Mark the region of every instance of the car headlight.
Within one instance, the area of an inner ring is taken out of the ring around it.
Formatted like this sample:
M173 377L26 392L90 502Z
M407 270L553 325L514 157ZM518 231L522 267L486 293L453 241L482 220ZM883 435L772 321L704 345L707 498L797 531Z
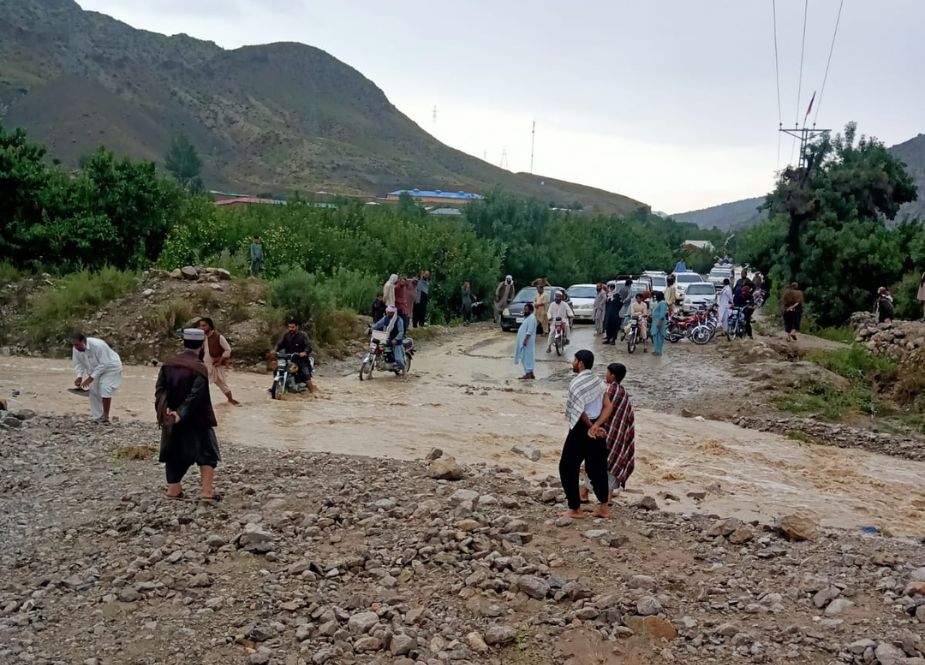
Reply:
M503 312L502 313L503 316L508 317L510 316L510 312L509 308L504 308Z

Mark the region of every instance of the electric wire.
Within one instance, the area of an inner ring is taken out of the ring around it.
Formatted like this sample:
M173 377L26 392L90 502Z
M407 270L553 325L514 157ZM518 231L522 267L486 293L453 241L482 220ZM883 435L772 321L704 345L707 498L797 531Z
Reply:
M803 68L804 64L806 29L807 25L808 5L809 0L805 0L804 5L804 11L802 37L801 51L799 73L796 112L795 126L799 126L799 120L802 84ZM792 147L791 156L791 163L793 160L793 149Z
M772 16L773 30L774 46L775 66L778 114L779 122L779 130L782 129L782 112L780 88L779 59L776 10L776 0L772 0ZM777 171L780 172L781 142L781 132L778 132L777 161Z
M813 120L813 125L815 127L821 105L822 97L824 93L833 53L843 8L845 0L841 0L839 6L834 29L823 80L822 84L816 105L816 108Z

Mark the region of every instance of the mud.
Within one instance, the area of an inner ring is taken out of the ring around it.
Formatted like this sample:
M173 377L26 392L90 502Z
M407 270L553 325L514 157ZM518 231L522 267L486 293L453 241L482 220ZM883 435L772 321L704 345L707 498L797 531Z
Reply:
M525 385L512 361L514 337L484 326L474 326L421 346L406 381L381 374L362 384L349 363L320 368L318 398L298 396L271 402L266 395L269 376L235 371L229 380L242 407L229 407L217 391L213 391L221 439L274 448L414 459L437 447L467 463L484 463L510 468L530 479L556 475L559 450L566 433L563 417L565 387L570 376L570 354L560 358L539 349L538 381ZM854 529L871 525L900 536L920 537L925 527L925 495L920 480L925 474L925 464L867 452L810 445L774 434L743 429L729 423L680 417L683 405L728 403L737 383L733 364L721 358L716 346L696 347L685 342L668 346L663 357L600 345L587 326L576 330L570 351L585 347L595 350L600 371L609 362L623 362L629 369L626 385L637 406L637 469L628 492L654 495L662 509L710 513L767 521L796 511L824 525ZM57 414L87 413L86 399L66 392L73 378L68 362L57 360L0 357L0 396L21 390L10 406ZM155 367L127 366L121 390L114 401L114 416L124 419L151 420ZM516 444L528 444L541 450L542 458L534 463L511 450ZM687 496L704 494L702 501Z

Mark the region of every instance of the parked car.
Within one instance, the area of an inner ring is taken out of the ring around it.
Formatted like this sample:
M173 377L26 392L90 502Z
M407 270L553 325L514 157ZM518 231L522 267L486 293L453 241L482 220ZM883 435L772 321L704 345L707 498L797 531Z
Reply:
M516 330L519 325L523 322L524 318L523 310L526 303L533 303L537 294L537 287L529 286L520 289L515 295L514 299L509 306L502 311L501 320L501 328L505 331L509 331ZM544 287L544 291L548 292L550 297L550 302L553 301L555 292L560 290L564 292L566 291L563 287L553 286ZM543 322L544 330L546 327L547 323ZM567 291L564 299L568 300Z
M736 280L734 267L730 265L715 265L707 277L707 281L714 285L716 291L722 290L724 280L729 279L731 284L734 284Z
M716 290L712 284L708 282L688 283L686 290L684 299L682 302L682 311L687 314L697 311L701 306L708 305L712 305L716 299Z
M652 291L656 291L664 293L667 289L667 274L661 271L644 271L643 276L650 278Z
M566 292L574 313L576 321L593 321L593 315L594 303L597 293L596 284L577 284L569 287Z
M705 281L702 276L694 272L688 271L686 272L674 273L676 280L676 286L677 290L682 296L687 294L686 293L688 286L698 283L702 283Z
M631 280L634 285L638 282L642 282L646 284L648 290L652 290L653 284L652 274L644 273L638 276L628 275L619 275L615 278L617 282L618 286L624 284L627 279Z

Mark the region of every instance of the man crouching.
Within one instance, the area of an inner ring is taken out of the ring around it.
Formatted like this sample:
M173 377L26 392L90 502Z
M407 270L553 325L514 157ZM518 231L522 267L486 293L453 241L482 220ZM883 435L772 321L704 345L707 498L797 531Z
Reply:
M220 459L220 453L214 430L217 423L211 403L207 369L198 356L205 339L204 331L197 328L183 330L184 351L162 365L156 382L155 403L158 423L161 428L161 441L159 461L165 464L168 498L179 499L184 497L181 482L190 466L194 464L200 466L201 484L201 501L214 502L220 498L213 490L214 471Z

